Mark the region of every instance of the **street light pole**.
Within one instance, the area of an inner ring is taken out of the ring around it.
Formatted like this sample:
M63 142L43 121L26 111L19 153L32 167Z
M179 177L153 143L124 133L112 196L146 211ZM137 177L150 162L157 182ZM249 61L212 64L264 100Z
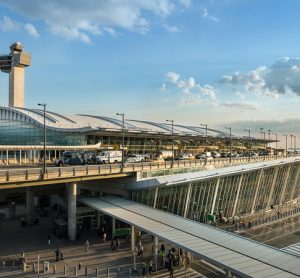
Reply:
M286 148L286 157L288 157L287 148L287 139L288 135L286 134L282 136L285 136L285 139L286 143L285 141L286 145L285 143L286 146L285 150Z
M225 129L228 129L230 133L230 164L232 161L232 128L230 127L225 127Z
M123 173L124 169L124 158L125 160L124 151L125 151L124 148L124 136L125 126L125 122L124 117L125 119L125 113L117 113L115 114L122 117L122 157L121 170Z
M250 140L251 136L250 133L251 135L251 130L249 129L245 129L244 131L248 132L248 142L249 146L247 147L249 147L248 154L248 161L250 161Z
M291 139L290 144L291 142L290 149L292 155L293 143L293 136L291 133L290 137Z
M268 133L268 141L269 139L268 146L269 146L271 138L271 130L269 128Z
M38 274L38 278L40 277L40 255L38 254L37 258L38 262L37 273Z
M167 122L171 122L171 126L172 138L172 159L171 168L173 168L174 160L174 120L166 120Z
M44 133L44 144L43 149L44 153L43 158L43 179L45 178L46 170L46 108L47 104L45 103L38 103L38 106L43 106L43 117Z
M277 152L278 154L277 147L277 142L278 134L276 133L274 133L276 141L275 143L276 145L275 144L276 154L276 160L277 158Z
M207 163L207 124L200 124L200 126L205 126L205 166Z

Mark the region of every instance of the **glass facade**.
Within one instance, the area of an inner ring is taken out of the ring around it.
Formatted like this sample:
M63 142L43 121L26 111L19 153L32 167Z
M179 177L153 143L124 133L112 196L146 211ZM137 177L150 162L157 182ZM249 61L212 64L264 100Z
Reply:
M211 213L217 215L221 215L225 217L242 216L248 215L256 211L267 210L274 207L296 199L300 197L300 163L294 163L279 166L226 176L217 177L198 181L187 182L172 186L172 185L157 187L141 190L132 191L131 195L132 200L143 203L150 206L154 206L159 209L195 220L201 222L205 222L206 215ZM190 195L188 192L190 186Z
M0 120L0 145L42 145L44 140L44 129L39 126L21 121L7 120ZM49 129L47 129L47 145L62 145L66 146L73 145L87 145L86 136L84 133L74 132L65 132Z

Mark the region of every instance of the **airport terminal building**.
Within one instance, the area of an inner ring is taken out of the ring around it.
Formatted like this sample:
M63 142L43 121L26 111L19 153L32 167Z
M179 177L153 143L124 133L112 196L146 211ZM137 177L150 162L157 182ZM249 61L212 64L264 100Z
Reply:
M173 141L176 156L182 153L191 153L195 154L204 151L205 146L212 150L229 150L230 140L230 135L224 131L211 129L207 129L207 135L205 127L195 126L187 126L174 124L172 133L172 125L168 123L158 123L147 121L125 119L123 128L123 123L121 119L102 116L86 115L67 115L46 111L45 118L46 134L46 141L47 149L53 151L58 147L59 150L81 147L94 145L101 142L101 149L122 149L122 136L124 130L124 147L127 153L147 153L156 154L163 150L171 150ZM37 149L42 149L44 138L44 114L43 110L36 109L5 107L0 107L0 145L2 151L5 151L6 146L10 146L9 150L13 150L11 147L14 145L16 150ZM249 138L243 137L232 136L232 143L234 150L243 150L248 148ZM251 148L255 149L259 147L263 146L263 140L251 138Z

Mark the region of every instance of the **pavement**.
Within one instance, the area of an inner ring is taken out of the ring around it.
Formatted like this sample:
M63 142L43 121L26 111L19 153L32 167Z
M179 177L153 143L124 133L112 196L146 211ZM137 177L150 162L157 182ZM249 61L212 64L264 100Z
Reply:
M110 272L110 277L128 277L130 268L132 271L132 277L142 277L142 263L146 261L147 265L152 257L152 240L150 236L146 235L142 237L144 249L144 259L137 258L137 272L133 273L133 257L130 248L130 241L121 238L119 251L111 251L110 241L104 242L100 239L96 232L92 230L85 230L82 237L75 241L70 241L66 239L60 239L52 235L51 245L48 245L48 233L52 234L52 220L56 217L56 213L49 208L49 215L45 217L34 216L40 219L39 223L35 225L22 227L19 217L25 212L25 208L21 206L17 206L17 218L10 220L3 218L0 221L0 257L5 257L20 256L24 252L27 265L27 272L19 270L0 269L0 277L4 278L38 277L37 272L33 273L33 263L37 270L38 261L38 254L40 257L39 261L40 269L40 277L74 277L75 271L75 266L81 265L81 270L77 270L77 277L85 277L85 266L88 270L88 277L96 277L96 268L98 268L99 278L105 277L108 267ZM168 270L162 269L150 276L160 278L169 277ZM55 256L55 251L58 247L64 254L64 259L56 263ZM183 267L174 267L175 273L174 277L183 277L185 270ZM216 276L204 276L197 271L190 269L190 277L209 277L213 278ZM49 262L50 266L50 273L44 273L43 268L44 262ZM85 243L87 239L91 243L86 253ZM57 274L53 274L53 265L55 265ZM63 276L65 266L67 270L67 276Z

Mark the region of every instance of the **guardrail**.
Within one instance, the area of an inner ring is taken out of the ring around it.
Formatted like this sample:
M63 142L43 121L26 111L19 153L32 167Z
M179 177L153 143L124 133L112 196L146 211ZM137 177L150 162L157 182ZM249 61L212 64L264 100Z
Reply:
M43 175L43 168L25 168L0 170L0 184L7 183L11 183L31 181L48 180L93 176L96 176L112 174L128 173L148 171L154 170L176 168L207 167L211 165L218 167L224 167L230 165L259 162L259 161L279 159L284 157L268 156L264 157L252 157L252 158L244 157L232 158L230 163L230 158L220 158L209 160L205 163L204 159L198 160L178 160L174 161L172 166L172 161L157 162L127 163L122 172L121 164L88 165L84 166L58 167L50 167L46 169L45 175Z

